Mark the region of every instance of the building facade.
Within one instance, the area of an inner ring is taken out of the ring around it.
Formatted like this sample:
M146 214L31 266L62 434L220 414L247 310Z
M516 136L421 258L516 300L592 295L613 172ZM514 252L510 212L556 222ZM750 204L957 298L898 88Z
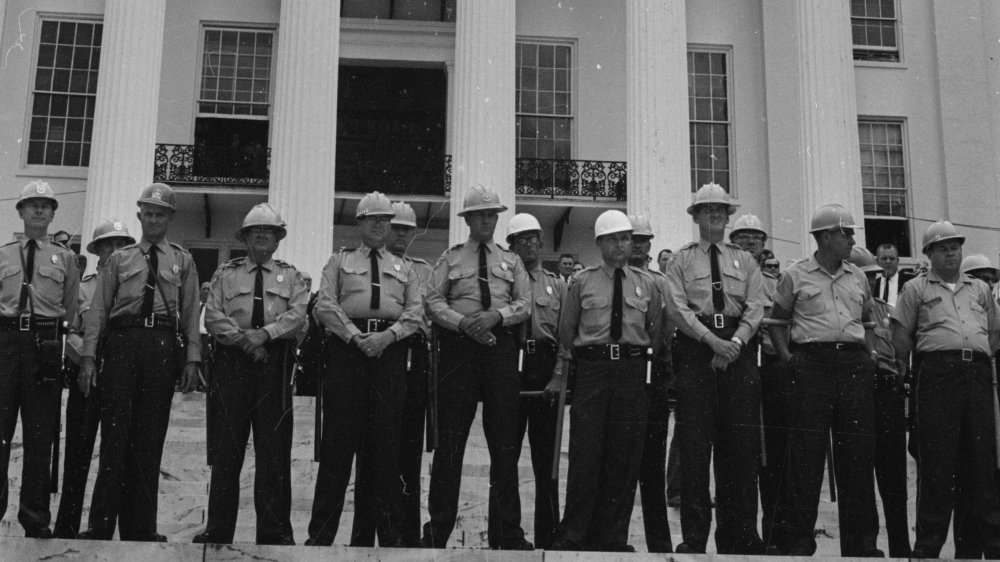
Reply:
M785 262L813 251L807 220L817 205L838 201L866 222L858 243L896 242L905 261L919 259L919 238L929 221L945 218L961 225L968 237L967 250L997 257L997 176L1000 171L1000 4L987 0L954 3L940 0L516 0L0 0L0 200L0 238L14 239L21 228L13 203L22 185L38 177L52 184L61 202L52 228L77 234L84 247L96 222L115 215L136 228L134 201L144 184L163 180L181 193L172 238L194 252L202 278L219 263L243 252L233 235L250 206L269 200L290 224L279 255L316 276L334 248L358 244L352 213L363 193L377 189L413 205L423 229L411 252L431 260L466 234L455 212L469 185L492 184L513 212L532 212L545 227L545 260L570 252L587 264L600 260L592 239L593 220L608 207L652 216L655 250L678 247L695 236L686 210L693 188L711 180L723 185L770 229L775 254Z

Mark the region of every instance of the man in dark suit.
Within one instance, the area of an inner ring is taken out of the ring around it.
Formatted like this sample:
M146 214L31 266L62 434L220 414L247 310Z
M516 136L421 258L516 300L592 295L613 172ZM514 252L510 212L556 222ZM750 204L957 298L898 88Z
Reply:
M897 247L890 243L883 243L877 249L876 263L884 270L877 280L876 295L891 306L895 306L896 300L904 284L915 276L911 270L899 270L899 255Z

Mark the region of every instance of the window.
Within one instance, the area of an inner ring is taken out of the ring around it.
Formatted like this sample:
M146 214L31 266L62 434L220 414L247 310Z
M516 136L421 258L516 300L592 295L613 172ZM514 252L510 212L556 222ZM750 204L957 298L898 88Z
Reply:
M341 17L350 18L385 19L451 22L455 22L456 0L344 0L341 4Z
M883 243L892 242L899 248L901 256L909 256L910 242L907 212L907 185L903 137L903 123L898 120L859 120L859 137L860 157L867 244L872 249Z
M851 18L853 42L854 47L853 54L855 60L868 61L898 62L900 58L898 43L898 25L896 5L896 0L851 0Z
M728 86L726 53L715 51L688 51L688 77L692 190L696 190L702 185L713 182L730 191L730 116L728 108Z
M27 163L62 166L87 166L89 161L103 24L94 22L58 20L42 20L33 90Z
M518 42L516 46L517 71L516 78L516 89L517 93L516 116L517 157L524 158L567 160L572 158L571 148L572 116L573 109L571 101L571 47L566 45Z

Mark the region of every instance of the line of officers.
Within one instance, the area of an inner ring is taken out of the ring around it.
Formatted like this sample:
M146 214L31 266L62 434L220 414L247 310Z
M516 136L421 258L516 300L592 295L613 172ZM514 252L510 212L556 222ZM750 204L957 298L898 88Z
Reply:
M841 555L880 556L874 481L877 472L892 556L938 557L954 510L957 557L1000 557L1000 505L997 494L997 392L993 355L1000 340L1000 313L987 284L961 271L963 236L947 221L931 224L922 242L931 270L906 284L893 310L870 291L878 269L869 253L854 246L854 218L839 204L818 208L810 225L818 249L777 276L761 273L756 260L767 234L751 214L739 218L727 243L724 230L738 207L720 185L708 184L698 190L689 209L700 239L681 248L663 274L646 268L653 233L646 218L608 210L595 221L594 238L602 263L581 270L569 284L541 268L542 228L530 214L515 215L507 224L509 250L493 241L499 214L507 209L491 187L473 186L458 213L470 228L469 239L445 252L434 266L405 254L418 230L412 208L374 191L360 201L356 214L362 245L332 254L312 303L307 276L273 256L287 231L278 213L265 203L251 209L236 236L249 252L216 270L203 314L212 344L207 423L211 474L207 527L194 542L231 543L235 534L242 465L250 432L254 431L257 543L292 544L290 466L297 345L311 322L324 334L317 399L317 481L306 545L331 545L335 539L353 466L357 465L350 545L445 547L456 525L464 452L479 402L490 458L488 542L493 549L633 551L626 541L636 488L641 489L648 548L659 553L672 551L664 491L669 378L676 387L683 541L675 552L705 553L714 508L717 553L811 555L825 461L830 462L839 502ZM175 386L188 393L198 384L200 359L198 280L191 256L166 238L175 211L175 192L163 183L146 187L137 202L142 238L137 242L117 219L100 222L87 249L99 258L98 273L80 282L72 252L48 241L47 230L59 205L49 185L36 180L25 187L17 203L26 237L0 248L0 426L5 476L18 412L23 424L24 462L18 518L29 537L66 537L162 541L156 522L160 462ZM50 529L48 490L58 428L62 376L71 378L62 497L54 530ZM522 528L517 461L527 432L536 484L533 545ZM905 416L912 420L911 446L918 461L916 541L911 550L906 509ZM572 395L566 505L559 510L558 469L563 407ZM100 463L86 531L79 531L84 493L97 428L102 432ZM428 506L430 520L420 527L420 468L424 442L433 451ZM905 407L904 382L915 388L912 412ZM715 505L708 484L714 465ZM6 477L0 504L7 507ZM758 488L762 514L758 533Z

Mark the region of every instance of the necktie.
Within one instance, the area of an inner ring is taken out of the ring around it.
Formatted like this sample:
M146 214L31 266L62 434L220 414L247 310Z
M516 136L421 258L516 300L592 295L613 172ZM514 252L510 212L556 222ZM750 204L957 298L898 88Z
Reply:
M140 315L144 318L151 316L153 312L153 304L158 271L158 259L156 246L151 246L149 252L144 255L147 262L148 273L147 274L147 281L144 290L143 300Z
M889 297L889 278L884 276L881 280L883 289L882 294L882 300L888 303Z
M19 310L22 315L25 311L29 294L29 287L32 281L34 268L34 263L36 244L35 240L29 239L27 243L27 254L25 270L22 274L22 286L19 298Z
M253 305L251 322L253 329L260 329L264 324L263 282L262 267L258 264L256 267L256 274L253 301Z
M616 268L614 275L614 284L612 305L610 334L612 339L617 342L622 336L623 296L623 287L624 271L620 268Z
M725 303L724 299L719 262L719 248L714 244L710 245L711 265L712 295L714 309L716 313L722 313L725 307Z
M371 297L370 308L373 310L379 309L380 305L380 273L378 257L378 251L375 249L370 249L370 256L371 282Z
M486 245L481 243L479 247L479 258L478 279L481 296L481 303L484 310L487 311L491 309L491 295L488 280L488 275L486 249Z

